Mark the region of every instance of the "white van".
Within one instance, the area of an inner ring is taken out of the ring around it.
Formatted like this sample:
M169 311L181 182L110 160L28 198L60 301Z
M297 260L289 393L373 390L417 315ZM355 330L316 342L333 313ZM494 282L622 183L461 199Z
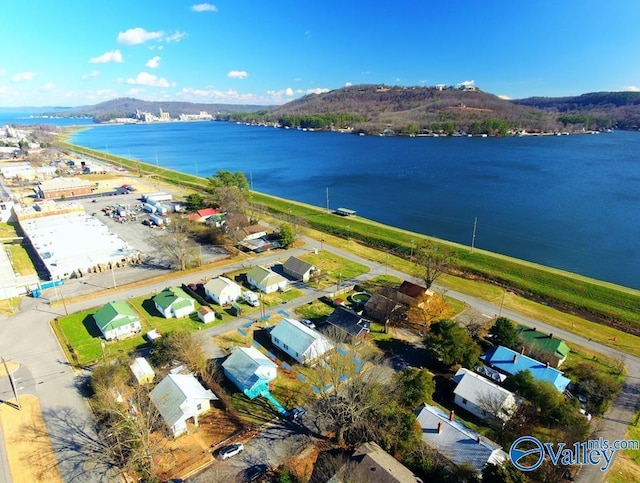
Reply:
M250 305L255 307L259 306L260 301L258 297L254 292L250 291L245 291L243 294L243 299Z

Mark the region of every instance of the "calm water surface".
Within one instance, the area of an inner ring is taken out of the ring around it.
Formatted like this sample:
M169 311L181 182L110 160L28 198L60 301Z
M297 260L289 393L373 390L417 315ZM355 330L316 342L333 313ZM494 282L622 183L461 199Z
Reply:
M478 220L475 243L477 247L640 289L640 133L626 132L592 135L507 138L393 138L288 130L213 122L100 126L76 133L74 143L192 174L209 176L219 169L244 172L255 190L324 207L328 187L331 208L344 207L356 210L358 214L386 224L470 245L475 216Z

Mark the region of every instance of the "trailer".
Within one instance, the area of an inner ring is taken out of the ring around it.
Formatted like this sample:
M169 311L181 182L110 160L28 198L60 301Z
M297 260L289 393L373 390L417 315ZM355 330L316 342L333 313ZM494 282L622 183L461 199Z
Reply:
M164 192L159 192L155 193L147 194L143 195L143 201L150 202L151 200L159 202L164 201L170 201L173 199L171 194Z
M153 215L150 215L149 220L153 223L158 226L160 226L164 225L164 219L160 216L155 214L151 214Z
M148 203L144 203L142 206L143 211L148 212L152 214L156 213L157 210L155 206Z

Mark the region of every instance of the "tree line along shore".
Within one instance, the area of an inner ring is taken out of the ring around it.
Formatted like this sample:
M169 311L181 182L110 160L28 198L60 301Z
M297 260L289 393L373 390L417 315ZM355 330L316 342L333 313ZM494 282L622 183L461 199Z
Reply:
M640 291L478 249L391 227L362 218L336 216L327 210L261 193L252 190L250 202L252 209L275 217L295 221L318 231L357 242L409 262L417 242L425 238L446 247L452 255L447 271L451 275L462 278L487 282L526 298L597 323L634 335L640 335ZM204 178L75 145L65 141L56 143L60 149L83 154L124 168L137 175L153 177L169 184L198 193L203 192Z

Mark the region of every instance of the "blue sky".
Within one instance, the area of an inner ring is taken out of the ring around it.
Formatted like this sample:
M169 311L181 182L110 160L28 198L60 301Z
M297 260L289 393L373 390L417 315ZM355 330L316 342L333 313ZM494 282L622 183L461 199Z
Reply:
M0 106L78 106L126 96L140 99L243 104L281 104L312 92L320 92L360 83L417 86L470 83L487 92L515 99L538 95L556 97L599 91L640 90L640 3L636 0L560 0L457 2L423 0L389 1L295 1L225 0L208 2L176 0L4 0L0 13Z

